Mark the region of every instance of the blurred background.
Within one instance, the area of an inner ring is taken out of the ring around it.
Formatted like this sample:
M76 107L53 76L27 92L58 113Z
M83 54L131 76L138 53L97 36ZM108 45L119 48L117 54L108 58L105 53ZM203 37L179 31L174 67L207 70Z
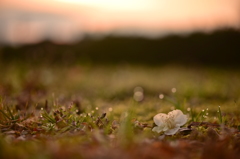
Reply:
M149 108L160 101L163 97L170 96L173 103L188 101L187 105L203 105L210 102L216 105L235 101L239 101L240 89L240 0L234 0L109 0L0 0L0 97L20 108L29 105L36 106L36 102L43 106L46 99L50 101L56 97L61 101L72 101L89 103L93 106L97 104L108 106L113 104L108 101L136 100L141 101L150 101Z
M133 63L148 64L179 63L185 64L187 63L209 65L239 65L240 41L240 0L198 0L194 1L188 0L86 0L4 0L0 2L0 57L2 61L12 60L18 58L38 62L46 62L46 60L54 62L66 62L70 63L74 62L101 63Z

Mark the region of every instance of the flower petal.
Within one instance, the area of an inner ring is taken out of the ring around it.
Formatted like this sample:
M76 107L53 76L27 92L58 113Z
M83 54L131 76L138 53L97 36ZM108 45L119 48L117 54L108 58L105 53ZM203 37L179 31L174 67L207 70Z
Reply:
M156 125L161 126L165 125L165 121L168 116L167 114L160 113L156 115L155 115L153 119Z
M175 124L179 126L180 126L184 125L187 121L187 116L183 114L181 110L173 110L173 111L168 113L169 116L173 116Z
M154 131L158 133L159 133L163 131L162 127L157 126L153 128L152 131Z
M173 135L178 131L180 127L178 127L180 126L176 127L172 129L170 129L164 132L165 135Z

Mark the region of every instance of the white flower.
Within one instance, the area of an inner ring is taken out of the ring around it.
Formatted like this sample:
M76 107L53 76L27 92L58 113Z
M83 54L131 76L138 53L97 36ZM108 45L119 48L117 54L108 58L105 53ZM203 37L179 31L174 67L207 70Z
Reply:
M181 110L174 110L168 113L169 114L160 113L154 116L153 120L157 126L152 129L152 131L157 131L155 132L159 133L163 131L165 135L172 135L176 133L180 128L180 126L184 125L187 121L187 116L183 114Z

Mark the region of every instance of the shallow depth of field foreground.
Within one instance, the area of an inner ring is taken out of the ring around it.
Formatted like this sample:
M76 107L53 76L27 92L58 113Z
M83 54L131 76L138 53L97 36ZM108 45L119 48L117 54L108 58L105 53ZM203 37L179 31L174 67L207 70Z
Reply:
M121 158L161 158L165 159L172 158L192 158L201 159L219 158L234 159L239 158L240 154L240 74L239 70L213 67L190 67L175 65L151 66L123 65L82 65L78 64L70 65L36 65L17 62L1 64L0 69L1 74L0 81L0 158L47 158ZM164 113L156 117L158 113Z

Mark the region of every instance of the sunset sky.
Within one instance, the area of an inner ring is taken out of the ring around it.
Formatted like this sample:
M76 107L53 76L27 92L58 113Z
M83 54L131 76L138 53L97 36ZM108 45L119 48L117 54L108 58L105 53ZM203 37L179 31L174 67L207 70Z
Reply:
M47 39L59 42L70 42L79 39L83 34L102 35L113 34L134 35L138 35L150 37L156 37L173 33L187 33L195 31L210 31L221 28L228 27L240 29L240 0L20 0L2 0L0 3L0 43L9 43L14 44L23 43L35 43Z

